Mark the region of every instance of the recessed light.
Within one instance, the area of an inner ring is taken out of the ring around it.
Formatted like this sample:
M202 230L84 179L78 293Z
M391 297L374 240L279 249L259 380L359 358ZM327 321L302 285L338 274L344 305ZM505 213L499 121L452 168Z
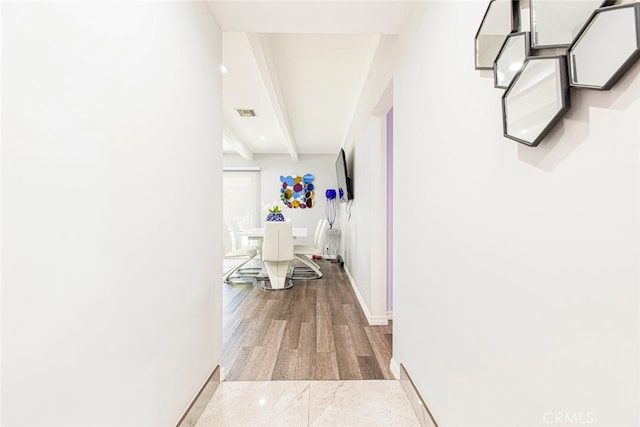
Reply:
M220 69L222 73L223 74L227 74L229 72L229 68L227 66L223 65L222 66L221 64Z
M240 109L236 109L236 110L241 117L256 117L256 114L254 110L253 109L239 108Z
M267 140L266 136L261 135L260 137L259 135L259 139L262 141L266 141Z

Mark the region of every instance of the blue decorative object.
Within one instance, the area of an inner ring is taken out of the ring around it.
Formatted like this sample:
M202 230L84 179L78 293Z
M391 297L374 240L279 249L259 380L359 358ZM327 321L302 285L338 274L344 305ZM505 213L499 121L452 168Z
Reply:
M307 184L311 183L314 179L314 175L310 174L306 174L302 177L302 181L306 184Z
M325 193L326 198L325 213L326 211L327 220L329 223L330 229L332 229L336 218L337 209L336 204L336 198L337 194L335 189L327 189Z
M278 212L279 213L269 213L267 216L266 221L270 221L281 222L285 221L284 215L283 214Z

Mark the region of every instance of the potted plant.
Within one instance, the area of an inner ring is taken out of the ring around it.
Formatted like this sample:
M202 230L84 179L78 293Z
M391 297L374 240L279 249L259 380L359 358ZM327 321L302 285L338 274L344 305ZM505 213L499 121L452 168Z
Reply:
M266 221L285 221L284 214L283 216L282 209L283 205L279 202L275 201L265 205L264 210L268 213Z

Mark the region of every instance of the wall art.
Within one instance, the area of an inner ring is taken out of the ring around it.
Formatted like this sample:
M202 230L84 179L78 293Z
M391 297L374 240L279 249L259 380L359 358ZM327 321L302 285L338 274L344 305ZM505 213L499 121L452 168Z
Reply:
M493 66L495 87L505 89L502 99L503 123L503 136L533 147L538 145L568 110L571 104L569 87L602 90L609 90L640 57L640 2L612 5L612 0L530 0L529 7L521 9L519 0L490 0L476 36L476 69L489 69ZM531 33L521 30L517 16L526 10L530 15ZM557 51L565 49L558 55Z
M298 208L303 209L308 208L312 208L314 204L314 175L310 174L306 174L303 176L280 176L281 187L280 190L282 202L289 208Z

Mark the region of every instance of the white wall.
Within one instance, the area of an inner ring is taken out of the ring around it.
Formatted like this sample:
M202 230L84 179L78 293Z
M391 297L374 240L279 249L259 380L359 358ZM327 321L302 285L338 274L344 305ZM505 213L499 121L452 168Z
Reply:
M354 115L344 142L343 147L347 155L348 167L354 189L354 199L351 205L352 220L347 213L348 205L342 203L339 215L340 226L343 231L341 237L341 247L346 270L350 275L361 305L370 324L387 324L386 269L386 171L386 124L384 117L392 106L392 78L396 52L397 35L384 35L381 39Z
M353 198L349 205L342 203L341 207L340 218L342 234L342 242L341 249L345 269L349 272L365 306L363 310L367 311L371 305L371 262L370 255L372 243L371 238L371 198L373 189L370 182L371 176L371 141L379 138L379 132L374 123L370 122L362 135L356 142L352 150L346 152L347 160L347 168L352 180Z
M326 218L325 207L326 202L325 191L329 188L336 188L336 175L335 166L336 155L318 154L300 155L298 162L293 162L289 155L263 154L256 154L253 161L249 161L237 155L225 154L223 162L225 167L238 167L247 166L260 167L261 173L261 206L267 203L280 200L280 176L302 176L308 173L313 174L315 178L313 182L315 189L314 200L315 204L311 209L285 208L283 213L286 218L291 218L295 227L307 227L309 237L297 239L295 244L312 244L314 230L319 219ZM268 213L263 212L262 224Z
M639 426L639 272L640 250L640 62L636 64L611 92L571 90L573 108L538 148L529 148L502 137L500 99L502 92L493 88L491 74L473 70L473 39L487 2L427 2L415 7L409 27L399 40L404 50L394 78L395 148L394 359L405 364L441 426L542 426L547 421L578 419L600 426Z
M173 426L191 399L221 359L221 249L219 196L221 185L221 80L219 74L222 36L205 3L121 2L2 2L2 36L3 100L2 343L3 426L83 426L94 425Z
M370 324L387 324L386 271L386 152L386 121L384 115L374 115L369 118L367 126L363 133L356 141L351 151L347 152L348 167L352 180L354 197L349 208L351 216L350 218L347 211L348 205L342 204L340 213L342 234L342 253L346 269L351 276L361 300L361 304Z
M4 260L1 241L3 243L3 227L0 226L0 424L2 423L3 415L3 397L2 390L3 386L2 375L2 370L3 362L2 357L3 353L2 348L2 332L3 328L2 301L2 273ZM2 207L3 195L3 189L2 158L3 124L4 118L2 113L0 111L0 224L3 224L3 211ZM0 62L0 100L3 100L3 68ZM3 43L3 32L0 28L0 61L4 44ZM0 3L0 23L3 22L3 8Z

